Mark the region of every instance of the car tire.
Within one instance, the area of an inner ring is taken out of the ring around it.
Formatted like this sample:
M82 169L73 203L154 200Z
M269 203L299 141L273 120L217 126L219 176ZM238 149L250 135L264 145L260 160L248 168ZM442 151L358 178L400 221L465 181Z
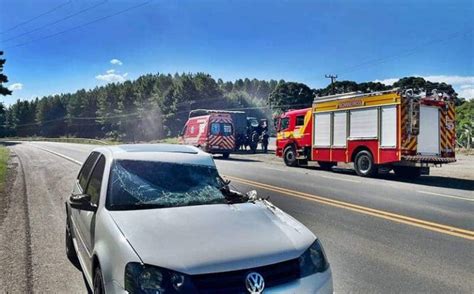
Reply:
M286 147L283 153L284 161L287 166L295 167L298 166L297 154L295 149L294 146L291 145Z
M96 294L103 294L105 293L105 289L104 285L103 278L100 267L96 267L95 271L94 272L93 289L93 293Z
M66 226L65 239L66 255L69 260L76 268L80 268L79 261L74 246L71 232L70 231L70 227L68 222Z
M358 175L364 177L370 177L374 176L377 172L377 167L375 163L374 162L372 154L369 151L365 150L361 150L363 151L358 152L355 158L354 163L354 167L357 174Z
M224 159L228 159L230 155L230 153L226 152L228 153L223 153L222 156Z

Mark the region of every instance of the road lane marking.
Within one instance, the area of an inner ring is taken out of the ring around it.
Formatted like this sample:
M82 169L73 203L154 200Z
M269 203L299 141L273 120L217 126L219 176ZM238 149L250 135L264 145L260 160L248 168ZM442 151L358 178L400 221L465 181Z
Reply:
M467 198L459 196L445 194L432 192L419 190L415 192L417 192L419 193L433 195L448 198L458 199L467 201L471 201L474 202L474 199L472 198Z
M357 183L361 183L361 181L357 180L341 178L331 176L323 175L318 175L321 177L329 179L345 181L350 182Z
M42 150L53 154L63 158L76 164L81 165L83 163L70 157L54 151L41 147L32 145L35 147Z
M287 195L324 204L349 210L376 217L425 229L462 238L470 240L474 240L474 231L471 231L422 220L384 211L357 205L350 203L327 198L311 194L274 186L226 175L227 178L234 180L234 181L268 190ZM79 165L83 165L81 162L60 153L47 149L36 146L38 148L56 155Z
M474 231L472 231L454 227L426 221L389 212L366 207L324 197L297 191L248 180L231 176L225 176L228 178L236 182L272 191L283 194L332 206L345 209L380 218L417 227L470 240L474 240Z

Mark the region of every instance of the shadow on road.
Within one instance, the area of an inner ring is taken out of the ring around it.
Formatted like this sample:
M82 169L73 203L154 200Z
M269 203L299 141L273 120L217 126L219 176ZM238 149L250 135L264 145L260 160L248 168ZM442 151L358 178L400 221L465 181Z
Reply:
M262 162L259 160L244 158L238 158L232 157L232 153L229 158L226 159L221 156L214 156L214 159L229 161L242 162Z
M446 188L457 189L461 190L474 191L474 180L463 179L459 178L444 177L438 176L422 176L418 178L414 179L403 179L398 177L393 174L388 174L386 175L382 175L379 177L388 180L409 183L434 187Z
M257 150L256 153L252 153L250 150L244 151L246 150L237 150L239 151L234 151L233 154L246 155L264 154L275 154L275 151L273 150L268 150L267 153L266 153L261 150Z
M0 145L3 146L7 146L5 147L11 146L18 145L16 144L21 144L20 142L4 141L0 141Z
M408 183L428 186L435 187L457 189L461 190L474 191L474 180L471 180L459 178L446 177L436 176L422 176L418 178L412 179L406 179L398 177L392 172L387 174L379 174L377 178L390 181ZM331 170L333 174L343 174L352 176L359 177L353 169L347 168L335 167ZM317 167L312 166L310 167L304 167L312 170L318 170L325 171L323 168Z

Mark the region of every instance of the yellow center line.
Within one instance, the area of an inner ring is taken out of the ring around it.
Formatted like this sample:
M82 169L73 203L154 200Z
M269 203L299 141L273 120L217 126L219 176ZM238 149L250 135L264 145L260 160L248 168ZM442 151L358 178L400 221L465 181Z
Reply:
M274 186L266 184L226 175L226 177L236 182L253 186L283 194L332 206L345 209L372 216L425 229L462 238L470 240L474 240L474 231L467 230L450 226L444 225L423 220L405 216L385 211L362 206L350 203L311 194Z

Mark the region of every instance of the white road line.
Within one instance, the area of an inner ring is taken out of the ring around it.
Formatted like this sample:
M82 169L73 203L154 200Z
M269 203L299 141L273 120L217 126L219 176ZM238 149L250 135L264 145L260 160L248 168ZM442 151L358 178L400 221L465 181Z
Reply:
M361 183L361 181L350 179L341 178L335 177L324 175L318 175L321 177L329 179L338 180L352 182L357 183Z
M448 198L460 199L461 200L470 201L474 202L474 199L451 195L438 193L425 191L420 190L416 191L416 192L424 194L434 195L436 196Z
M42 150L56 155L70 161L79 165L82 165L82 162L79 161L67 156L57 152L44 148L38 146L34 146L37 148Z
M283 172L286 170L278 168L267 166L263 166L263 165L259 168L269 169L267 170L272 170L276 171Z

